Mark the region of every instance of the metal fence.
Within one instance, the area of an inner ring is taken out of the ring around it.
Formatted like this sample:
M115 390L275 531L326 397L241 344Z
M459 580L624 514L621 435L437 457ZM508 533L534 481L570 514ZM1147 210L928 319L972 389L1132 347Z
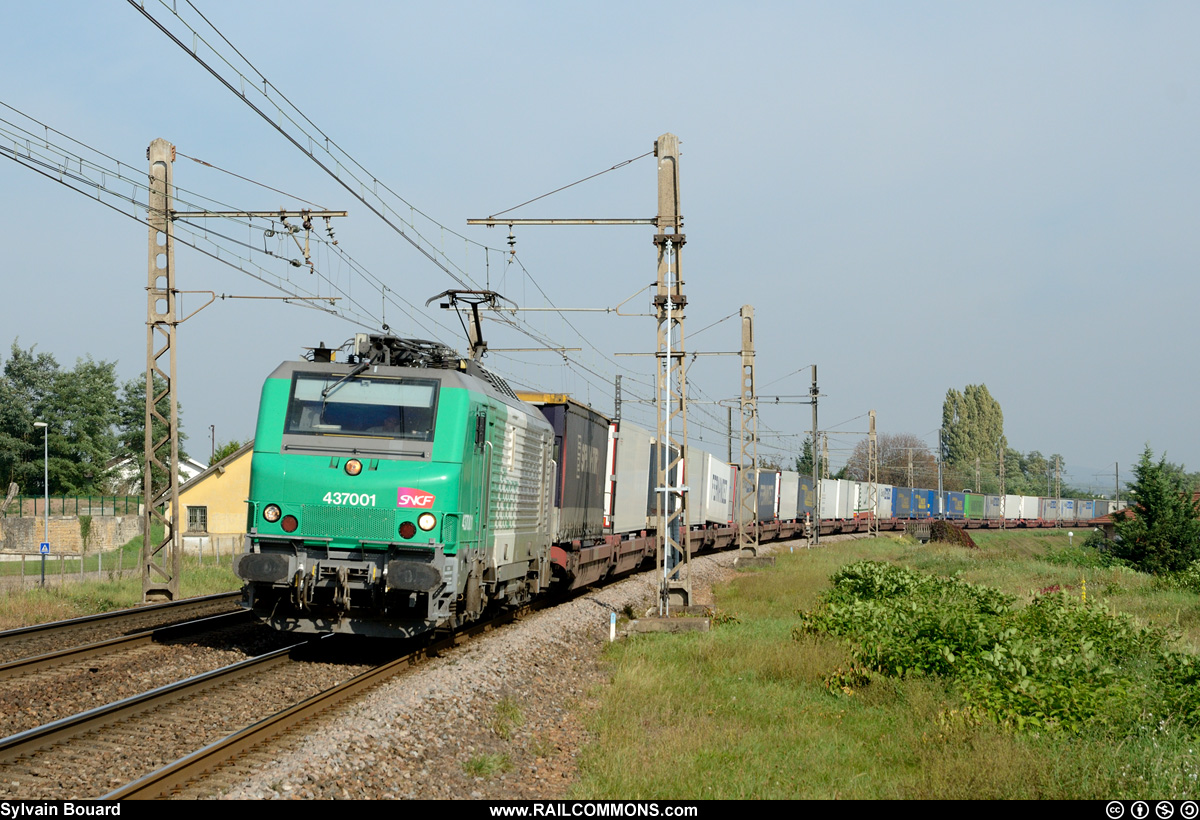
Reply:
M127 496L64 496L49 497L49 514L59 516L77 516L81 515L102 516L113 516L136 515L140 513L142 499L141 495ZM21 496L15 497L13 503L4 511L4 517L38 517L45 514L46 500L44 496Z

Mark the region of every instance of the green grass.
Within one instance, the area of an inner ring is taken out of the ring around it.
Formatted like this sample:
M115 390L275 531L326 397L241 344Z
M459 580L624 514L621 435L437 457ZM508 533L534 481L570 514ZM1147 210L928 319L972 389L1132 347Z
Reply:
M482 778L489 778L497 774L506 773L513 769L513 764L509 755L502 753L482 754L471 757L463 763L464 772L470 776Z
M491 719L491 727L494 733L503 740L512 740L516 730L524 723L524 714L517 702L510 697L503 697L493 708L493 715Z
M737 616L708 633L638 635L609 647L606 657L613 678L588 721L597 740L582 753L582 777L572 796L602 799L794 799L798 798L905 799L1091 799L1150 796L1181 798L1196 795L1200 742L1176 717L1145 713L1133 731L1089 724L1079 731L1014 731L967 704L955 682L931 675L896 678L873 673L865 684L854 664L850 644L822 635L791 636L800 621L797 611L815 607L835 570L857 560L885 561L996 587L1025 604L1039 589L1059 583L1067 596L1081 597L1086 580L1088 600L1130 613L1142 623L1191 625L1198 595L1159 588L1154 579L1123 570L1093 566L1094 556L1074 553L1065 534L973 533L980 550L915 545L902 539L883 538L779 555L775 569L744 574L716 592L716 607Z

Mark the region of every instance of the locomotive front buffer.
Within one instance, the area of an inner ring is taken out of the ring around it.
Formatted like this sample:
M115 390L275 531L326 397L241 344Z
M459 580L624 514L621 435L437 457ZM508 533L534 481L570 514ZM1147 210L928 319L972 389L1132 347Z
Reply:
M311 538L300 544L263 540L248 534L246 552L236 557L235 573L245 581L243 605L264 615L274 628L284 631L330 631L354 634L412 636L452 621L459 592L459 564L463 556L447 555L441 545L415 547L411 545L373 544L353 549L314 545Z

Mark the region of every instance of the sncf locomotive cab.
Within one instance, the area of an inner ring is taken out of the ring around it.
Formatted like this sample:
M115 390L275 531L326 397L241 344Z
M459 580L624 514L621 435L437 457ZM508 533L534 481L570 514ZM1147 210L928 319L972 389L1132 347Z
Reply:
M508 420L514 413L497 389L469 373L466 364L447 358L453 367L413 367L363 361L351 364L292 362L281 365L264 384L252 460L246 546L234 569L245 583L245 604L277 629L302 632L340 632L404 637L477 618L491 599L540 585L549 534L501 532L492 485L508 461L517 461ZM536 486L527 488L535 499L550 469L537 458L537 464L522 464ZM546 424L535 421L542 446L532 448L538 458L548 452Z

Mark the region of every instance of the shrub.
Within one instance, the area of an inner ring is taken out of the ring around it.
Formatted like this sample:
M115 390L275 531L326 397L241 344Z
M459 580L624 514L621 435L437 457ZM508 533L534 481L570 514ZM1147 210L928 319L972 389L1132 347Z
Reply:
M794 638L813 633L842 637L851 647L853 682L846 672L826 683L832 691L847 691L876 673L893 676L936 675L953 681L966 703L1002 724L1019 729L1045 728L1076 730L1092 724L1133 732L1145 711L1173 716L1194 731L1200 728L1200 667L1195 658L1166 651L1163 631L1138 627L1128 616L1114 616L1098 605L1083 604L1058 592L1038 597L1025 608L1014 608L1014 599L994 589L875 562L861 562L845 567L831 578L834 585L813 610L802 613Z
M944 520L936 520L932 522L930 540L934 542L946 543L967 548L977 549L978 547L966 530Z

